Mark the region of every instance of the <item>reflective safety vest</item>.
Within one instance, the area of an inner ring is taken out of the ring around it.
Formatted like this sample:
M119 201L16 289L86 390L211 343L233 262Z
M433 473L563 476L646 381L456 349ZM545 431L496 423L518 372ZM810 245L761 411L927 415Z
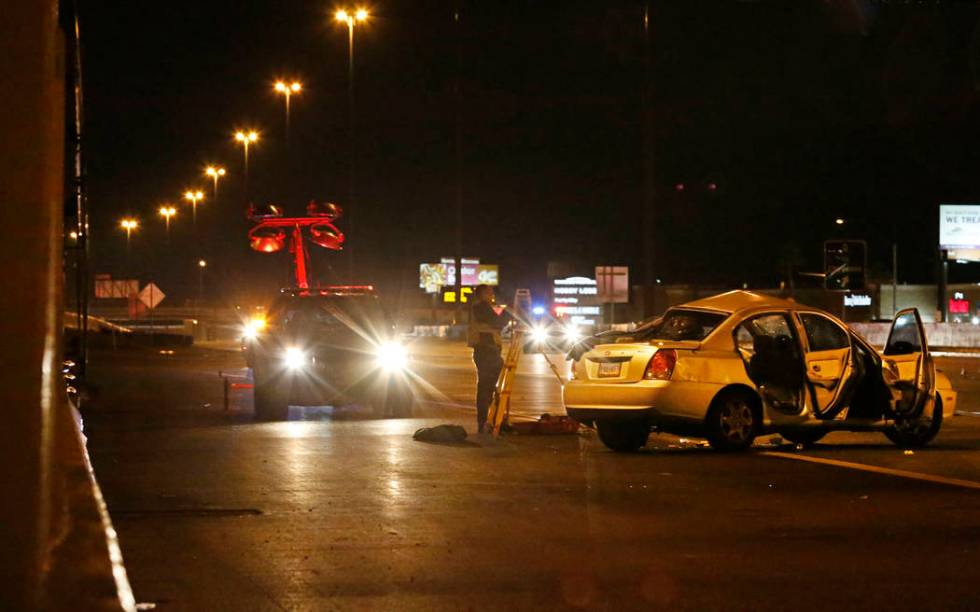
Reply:
M482 334L487 334L491 335L494 345L498 348L502 346L501 330L495 327L475 320L471 312L470 320L467 331L467 343L469 347L476 347L481 345Z

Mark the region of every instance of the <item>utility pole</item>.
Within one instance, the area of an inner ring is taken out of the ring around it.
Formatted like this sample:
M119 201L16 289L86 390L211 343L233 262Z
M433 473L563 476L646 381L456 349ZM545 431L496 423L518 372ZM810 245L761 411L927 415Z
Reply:
M462 37L460 19L460 8L458 4L454 12L454 21L456 37L456 66L454 86L455 123L454 140L455 176L455 265L456 269L455 288L456 299L455 303L454 324L459 325L462 320L462 289L463 285L462 274L463 266L462 262L463 224L462 195L462 143L461 126L462 120L461 101Z
M656 197L655 163L654 156L654 122L651 44L650 16L650 0L644 4L643 23L643 72L641 82L642 87L640 116L642 140L643 168L642 222L641 226L643 252L644 316L652 315L655 310L654 298L656 294L656 269L655 265L656 247L655 243L656 217L655 213Z

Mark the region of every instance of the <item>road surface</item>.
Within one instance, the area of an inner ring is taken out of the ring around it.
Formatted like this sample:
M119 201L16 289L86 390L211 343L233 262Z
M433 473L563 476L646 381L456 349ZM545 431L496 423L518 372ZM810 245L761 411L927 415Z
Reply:
M975 610L980 564L980 418L966 415L949 420L933 446L907 455L879 434L832 434L812 450L802 451L769 436L745 454L718 454L696 440L654 435L646 451L628 456L607 451L592 434L481 438L454 447L413 442L410 434L419 426L456 421L473 430L473 371L463 346L432 341L415 346L418 389L427 401L413 418L376 420L360 409L292 409L288 423L252 423L248 390L234 390L226 412L218 372L241 374L243 362L235 352L195 348L97 353L93 358L94 391L84 418L93 461L116 528L137 600L158 610L224 610L803 609ZM540 356L525 361L515 391L515 412L526 415L560 412L558 386ZM963 412L980 412L980 359L942 359L960 391Z

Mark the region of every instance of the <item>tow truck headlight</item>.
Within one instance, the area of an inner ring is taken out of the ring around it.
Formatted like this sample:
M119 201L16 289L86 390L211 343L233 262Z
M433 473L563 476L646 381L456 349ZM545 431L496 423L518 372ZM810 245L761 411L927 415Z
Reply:
M575 343L582 339L582 335L577 328L573 326L565 327L564 336L567 341L571 343Z
M548 335L547 331L545 327L541 325L537 325L532 328L530 333L532 341L535 343L540 344L544 343L547 339Z
M246 339L253 340L266 328L266 320L262 317L255 317L246 322L243 330L243 334Z
M308 357L306 352L296 347L289 347L285 350L283 362L288 369L295 370L303 369L308 364Z
M406 367L408 359L407 351L403 345L397 342L386 342L378 346L376 351L375 358L377 366L387 371L398 371L402 370Z

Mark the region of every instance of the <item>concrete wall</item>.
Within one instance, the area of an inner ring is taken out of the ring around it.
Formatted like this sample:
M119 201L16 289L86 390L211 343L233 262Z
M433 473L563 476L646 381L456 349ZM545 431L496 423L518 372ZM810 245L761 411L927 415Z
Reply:
M927 340L930 347L973 348L980 351L980 326L969 324L945 323L924 323ZM850 327L866 338L870 342L877 346L883 346L886 341L890 327L890 323L851 323Z
M86 460L85 450L67 402L62 374L62 220L64 212L65 71L64 38L58 24L58 0L39 0L32 2L6 2L0 24L0 172L0 204L6 214L8 237L0 242L0 260L4 267L4 294L0 302L0 403L4 411L0 436L0 610L76 609L97 610L132 608L131 599L122 602L113 572L107 518Z

